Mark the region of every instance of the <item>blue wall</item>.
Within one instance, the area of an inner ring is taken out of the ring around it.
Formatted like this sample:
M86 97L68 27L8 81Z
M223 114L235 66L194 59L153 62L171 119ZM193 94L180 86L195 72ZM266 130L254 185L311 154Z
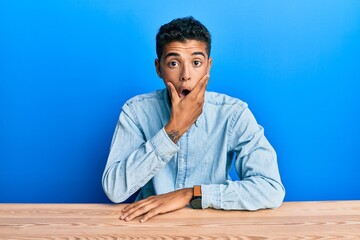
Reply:
M266 135L277 150L279 166L284 184L287 190L286 201L313 200L360 199L360 140L360 1L229 1L218 4L207 1L160 2L156 1L109 1L82 0L25 1L3 0L0 4L0 202L108 202L101 189L101 177L106 161L112 135L122 104L131 96L163 87L163 83L157 76L153 65L155 56L155 35L160 25L174 18L192 15L202 21L213 34L212 56L214 61L208 90L223 92L246 101L265 130Z

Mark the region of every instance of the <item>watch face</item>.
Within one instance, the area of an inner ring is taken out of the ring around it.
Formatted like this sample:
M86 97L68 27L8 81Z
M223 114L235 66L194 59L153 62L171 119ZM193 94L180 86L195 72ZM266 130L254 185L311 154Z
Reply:
M191 200L190 204L192 208L197 209L202 209L202 203L201 198L198 198Z

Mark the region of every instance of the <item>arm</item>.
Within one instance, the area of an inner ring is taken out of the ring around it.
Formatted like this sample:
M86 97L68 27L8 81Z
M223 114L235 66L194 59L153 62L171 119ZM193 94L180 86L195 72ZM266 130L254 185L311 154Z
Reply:
M108 159L102 178L102 183L104 191L111 201L118 203L125 200L148 182L174 155L178 151L178 147L170 140L163 128L150 139L146 141L136 119L132 114L131 105L125 104L120 115L118 123L114 134Z
M207 74L198 82L191 93L183 99L180 99L177 93L175 88L171 82L168 82L168 87L171 94L171 98L172 110L170 119L168 123L165 127L165 130L171 139L176 143L179 139L193 124L202 112L204 101L204 97L207 84L209 79L209 75Z
M179 98L174 86L170 82L168 85L171 95L172 110L170 119L168 123L164 128L170 138L176 143L183 134L189 129L199 116L201 114L204 101L204 96L209 76L210 75L205 75L196 85L192 91L185 98L181 99ZM187 188L147 198L129 205L122 210L121 220L130 221L139 216L143 215L140 222L144 222L153 217L159 214L176 210L184 207L188 205L193 195L192 188Z
M276 153L273 148L265 137L263 128L258 125L254 117L248 108L245 108L239 115L233 119L230 141L228 148L236 153L235 165L240 181L228 181L224 184L202 185L202 204L203 208L210 207L220 209L255 210L265 208L274 208L280 206L284 197L285 191L281 181L278 169Z
M178 140L196 120L202 111L204 96L209 75L205 75L196 85L191 93L184 99L179 98L174 86L170 83L168 85L171 95L172 110L170 119L166 126L148 141L145 141L141 128L137 122L130 105L125 104L121 113L119 119L114 135L109 156L102 179L103 188L107 196L114 202L121 202L125 200L148 182L177 152L178 148L175 144Z

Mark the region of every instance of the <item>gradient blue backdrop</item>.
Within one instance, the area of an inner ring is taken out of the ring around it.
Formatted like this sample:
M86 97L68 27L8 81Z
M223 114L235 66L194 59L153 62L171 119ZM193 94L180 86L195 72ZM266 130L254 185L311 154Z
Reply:
M151 91L163 87L163 83L157 76L154 68L155 48L155 35L159 26L175 18L192 15L202 21L213 34L213 66L208 89L225 93L239 98L247 102L260 124L264 126L266 135L277 151L279 166L286 191L286 201L305 200L317 200L360 199L360 93L360 1L220 1L151 1L115 1L77 0L29 1L1 0L0 5L0 202L108 202L101 188L101 178L114 128L123 102L134 95Z

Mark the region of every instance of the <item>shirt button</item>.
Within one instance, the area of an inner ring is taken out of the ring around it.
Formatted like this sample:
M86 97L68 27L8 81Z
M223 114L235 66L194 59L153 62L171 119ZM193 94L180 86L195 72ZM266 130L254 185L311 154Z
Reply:
M179 188L183 188L183 184L178 184Z
M184 160L183 158L180 158L179 161L181 164L185 161Z

